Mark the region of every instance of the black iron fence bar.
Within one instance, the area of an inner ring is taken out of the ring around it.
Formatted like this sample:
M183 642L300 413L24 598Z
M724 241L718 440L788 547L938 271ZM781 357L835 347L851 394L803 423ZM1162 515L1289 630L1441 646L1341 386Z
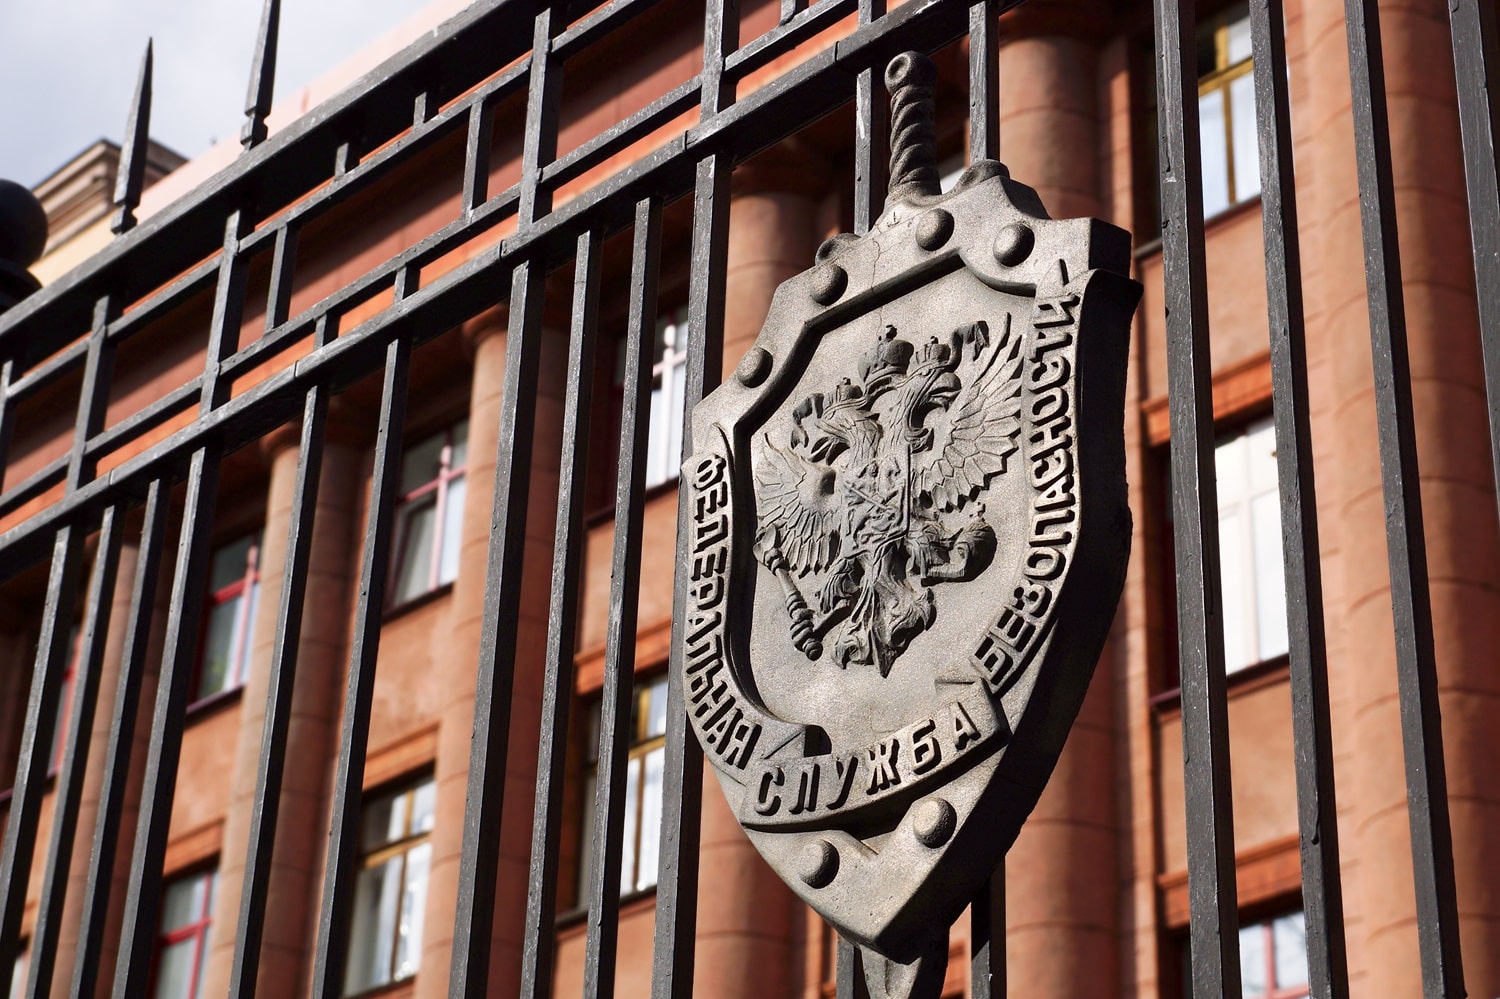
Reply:
M113 992L115 999L144 995L152 977L163 868L179 766L186 705L196 663L200 620L208 580L213 519L223 451L211 440L194 450L189 461L186 494L148 752ZM247 290L248 261L239 246L253 224L247 212L235 209L224 219L219 271L202 374L199 408L200 418L219 410L229 397L229 381L221 376L220 367L237 347Z
M984 159L998 159L1000 154L1000 128L998 104L998 86L999 38L997 0L978 0L969 6L969 162Z
M679 85L606 131L598 134L546 166L542 172L542 181L554 189L583 174L609 157L620 152L686 112L696 105L700 97L701 79L696 77Z
M119 680L114 704L83 902L71 996L94 996L101 966L110 896L130 770L130 756L147 666L147 652L165 540L169 488L162 479L154 479L148 487L122 652Z
M690 574L679 559L675 568L662 789L662 808L652 974L652 999L676 999L691 996L694 971L703 767L702 749L688 730L685 694L681 684L680 652ZM720 382L722 366L730 191L733 162L729 155L717 152L698 162L690 253L693 264L688 303L688 354L684 375L683 460L692 455L692 408ZM732 1L710 0L706 29L706 46L711 38L714 52L722 53L722 42L733 43L732 29L726 23L734 12ZM677 531L681 538L689 528L687 504L679 505Z
M127 312L111 323L109 335L115 341L127 339L139 329L158 320L193 297L211 288L217 279L219 262L217 252L208 259L180 275L142 300ZM64 356L65 351L55 357Z
M1398 679L1417 910L1416 917L1426 996L1464 996L1431 610L1411 394L1411 385L1378 8L1373 0L1346 0L1345 6L1368 301Z
M125 508L123 504L107 508L100 528L79 640L72 703L65 729L67 733L57 784L48 854L34 925L28 948L29 969L25 995L33 997L50 995L65 895L92 732L102 663L124 530Z
M295 275L295 266L301 227L287 225L281 227L276 233L265 313L264 333L268 333L285 322L288 316Z
M462 197L461 206L463 218L467 221L487 199L493 130L494 109L487 101L479 100L469 105L465 141L465 166L462 184Z
M197 402L201 392L201 378L196 376L187 382L169 392L154 403L124 418L92 439L87 446L90 457L96 460L159 426L190 408Z
M50 462L0 496L0 516L6 515L64 481L71 456L67 454Z
M971 957L970 962L971 999L1005 999L1007 992L1005 925L1006 921L1005 870L1003 861L987 883L976 895L971 905L970 938Z
M47 784L58 703L62 690L64 672L71 654L69 630L78 591L84 527L74 524L61 527L55 536L51 566L21 740L14 787L4 831L4 842L0 852L0 967L12 967L20 951L19 938L42 803Z
M603 39L635 18L655 7L660 0L611 0L571 25L563 26L551 43L551 52L558 58L566 59L594 43Z
M1500 69L1500 24L1494 4L1485 0L1453 0L1449 5L1452 44L1455 60L1456 90L1463 146L1469 209L1469 224L1475 267L1477 304L1485 370L1494 475L1500 493L1500 178L1497 174L1497 111L1491 89Z
M476 999L487 994L509 731L517 651L516 634L519 618L545 292L546 267L542 260L527 260L513 272L499 443L494 475L491 532L476 679L462 846L448 994ZM566 25L562 2L538 4L532 22L532 42L517 219L523 231L552 207L552 191L540 183L541 166L555 158L564 63L551 54L552 41Z
M855 182L853 232L858 235L866 234L883 209L887 180L887 157L889 125L889 101L883 86L883 74L879 67L871 66L860 70L855 79ZM859 0L859 22L866 25L886 14L886 0Z
M836 999L869 999L868 988L864 978L861 954L855 946L841 936L836 940L835 969L835 989Z
M13 403L22 401L39 391L55 383L70 372L84 360L87 350L87 339L83 338L27 371L8 385L7 398Z
M1164 277L1177 590L1177 608L1186 806L1192 992L1197 996L1240 996L1235 869L1222 620L1209 341L1196 79L1196 19L1192 1L1155 0Z
M12 394L14 384L18 374L16 363L9 360L0 361L0 485L3 485L4 469L8 468L9 446L15 418L15 407Z
M822 0L811 7L801 8L793 19L738 47L728 54L724 68L725 75L738 82L789 52L818 33L857 10L859 0Z
M386 345L370 502L366 520L360 584L357 595L339 750L334 777L329 840L314 961L312 995L318 999L336 999L342 994L359 845L359 816L382 615L399 478L412 345L410 339L399 336Z
M589 998L614 995L625 810L634 791L625 787L633 717L634 674L647 446L651 420L652 373L658 300L658 276L661 246L661 206L658 199L648 197L637 204L633 243L617 473L610 590L603 683L601 692L593 860L590 876L584 971L584 995Z
M494 914L509 730L517 650L516 633L520 615L527 514L533 447L546 269L536 262L518 266L512 280L498 455L495 468L491 531L477 669L462 848L448 994L475 999L487 995L491 936Z
M220 454L206 447L193 452L190 465L153 716L112 995L117 999L145 995L149 987L157 932L157 919L172 802L180 757L185 710L196 657L199 622L208 579L211 526L220 473Z
M1296 767L1303 897L1310 992L1320 999L1347 999L1348 989L1330 715L1316 495L1310 431L1302 280L1282 0L1268 0L1251 8L1252 57L1259 143L1268 311L1289 642L1289 666Z
M583 570L584 511L597 345L601 268L601 239L597 233L587 232L578 239L574 277L566 391L559 472L559 493L549 600L548 634L543 682L537 774L520 992L522 999L548 999L552 994L560 835L563 822L565 781L575 670L577 612L580 596L577 582Z
M256 788L247 845L229 993L234 999L250 999L255 995L273 850L276 834L310 566L313 528L325 440L328 393L321 385L308 392L302 416L297 468L291 505L286 554L281 579L276 632L268 680L267 703L259 756Z
M762 88L714 113L711 109L723 86L704 87L704 120L688 133L606 179L505 240L502 245L442 276L395 308L391 308L229 402L198 422L111 471L107 480L96 481L0 536L0 578L10 575L42 556L51 530L88 510L98 517L114 489L139 489L170 466L177 477L195 441L212 436L236 447L255 436L253 428L283 422L295 416L309 387L334 375L351 378L374 369L385 346L398 329L414 327L438 332L478 312L492 302L494 276L536 253L553 249L591 226L614 232L626 223L618 215L619 206L655 191L668 203L694 184L686 165L714 152L746 156L844 103L849 97L848 76L902 48L935 49L964 33L968 11L943 0L911 0L785 75L780 83ZM236 162L245 162L276 146L279 134ZM144 234L157 221L154 215L135 231Z

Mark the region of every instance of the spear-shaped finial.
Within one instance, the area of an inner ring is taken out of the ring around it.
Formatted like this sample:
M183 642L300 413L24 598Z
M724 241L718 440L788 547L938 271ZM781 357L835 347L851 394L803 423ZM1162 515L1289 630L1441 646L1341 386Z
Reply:
M148 39L126 128L117 176L113 202L117 210L111 224L113 233L122 234L135 226L136 220L134 213L139 204L143 186L149 139L153 58L152 40Z
M936 165L935 108L934 92L936 79L936 66L928 57L916 52L905 52L892 59L885 70L885 83L891 94L891 121L890 132L891 152L888 203L919 196L940 194L940 180Z
M262 142L267 136L266 119L271 109L278 43L280 0L265 0L256 47L252 61L251 73L245 107L246 120L241 133L241 145L247 150Z

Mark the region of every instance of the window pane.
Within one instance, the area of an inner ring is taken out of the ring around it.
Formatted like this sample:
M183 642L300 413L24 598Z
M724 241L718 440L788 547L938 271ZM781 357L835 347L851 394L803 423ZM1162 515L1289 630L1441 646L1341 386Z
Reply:
M414 835L429 831L434 827L435 782L428 780L411 791L411 816L409 825L410 833Z
M1251 39L1251 27L1248 15L1227 24L1227 61L1226 66L1233 66L1251 57L1252 52Z
M449 434L452 448L449 464L449 472L454 471L465 467L467 463L467 451L469 426L467 418L456 423Z
M441 454L446 442L446 434L440 433L421 440L407 448L403 455L399 491L404 495L435 480L439 476Z
M1223 211L1230 205L1230 193L1228 183L1228 156L1224 98L1224 90L1214 89L1199 97L1203 202L1205 218Z
M1265 941L1266 937L1264 923L1240 928L1239 934L1242 990L1246 999L1265 995L1267 991Z
M240 646L234 665L234 674L233 685L238 686L243 685L247 676L250 662L250 654L253 642L254 626L259 606L261 588L258 578L250 588L247 609L243 620Z
M439 559L438 584L442 585L456 580L458 571L462 522L466 490L466 478L460 477L449 481L446 492Z
M161 905L162 913L160 928L163 935L199 921L202 917L206 907L204 895L207 879L204 875L171 880L166 884Z
M391 980L391 964L396 935L398 909L403 891L402 858L398 856L378 866L361 871L357 882L345 985L345 994L361 991Z
M585 778L583 790L580 829L578 905L587 905L593 874L595 851L593 843L596 811L597 779L596 774L590 772Z
M400 535L397 576L391 602L398 604L424 594L430 589L432 546L434 541L435 517L435 496L418 503L406 506L399 511L397 528Z
M1256 113L1253 75L1246 73L1233 80L1229 87L1229 94L1233 135L1232 139L1234 159L1235 189L1233 196L1237 202L1259 194L1261 189L1256 128Z
M1250 643L1251 635L1246 626L1248 600L1252 591L1248 584L1251 565L1249 554L1246 550L1244 516L1239 510L1222 514L1219 519L1220 542L1222 614L1226 671L1231 672L1251 664L1255 659Z
M637 829L639 824L641 760L638 756L629 760L627 769L625 806L620 888L622 894L631 891L635 887L637 869L636 847Z
M415 976L420 961L422 932L431 848L430 843L423 843L406 852L405 882L397 935L394 978L400 979Z
M667 425L667 439L663 461L665 466L663 482L679 477L682 458L682 438L685 403L685 356L679 354L668 374Z
M667 455L670 439L668 424L669 402L663 376L659 375L654 379L650 402L648 438L646 455L645 484L648 488L666 481L669 477L667 470Z
M1270 492L1258 496L1252 503L1255 568L1255 598L1258 659L1265 660L1286 653L1288 649L1285 592L1285 579L1281 547L1281 525L1278 493Z
M162 948L159 954L156 972L156 987L154 993L155 999L192 999L195 995L195 973L197 961L198 941L196 937L189 938Z
M209 611L207 633L204 640L203 653L198 679L197 698L204 698L228 689L232 685L231 667L235 629L242 598L238 596L225 602L212 606Z
M362 825L361 848L363 852L370 853L392 842L405 838L407 827L407 814L409 803L409 795L404 793L373 798L362 805Z
M636 885L638 889L649 887L657 882L662 808L662 787L665 747L659 747L644 755L644 785L642 795L640 848Z
M646 692L649 702L644 737L648 739L664 735L666 727L667 697L667 680L664 675L651 682Z
M1308 980L1304 913L1298 912L1275 919L1273 928L1276 987L1283 988L1306 984Z
M209 588L210 594L243 579L246 573L250 549L259 545L259 534L252 534L225 545L215 551L212 556L211 573Z

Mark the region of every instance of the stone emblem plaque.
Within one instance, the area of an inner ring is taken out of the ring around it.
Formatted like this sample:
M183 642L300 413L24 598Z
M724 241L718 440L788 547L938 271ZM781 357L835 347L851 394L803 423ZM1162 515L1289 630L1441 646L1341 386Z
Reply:
M940 193L932 137L933 64L910 52L892 61L892 179L885 211L868 234L825 241L812 267L779 287L759 337L732 377L694 409L692 455L682 466L688 526L681 543L690 583L678 662L691 723L736 815L759 851L795 892L861 948L872 996L937 997L947 960L947 929L992 872L1038 799L1084 696L1120 596L1130 538L1122 441L1128 328L1141 288L1128 278L1129 234L1095 219L1050 220L1034 191L1010 179L998 161L974 162L948 193Z

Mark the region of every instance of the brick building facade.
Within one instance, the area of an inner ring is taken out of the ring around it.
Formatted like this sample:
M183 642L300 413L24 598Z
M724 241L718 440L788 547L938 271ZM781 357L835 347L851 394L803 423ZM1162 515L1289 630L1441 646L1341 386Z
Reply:
M1041 997L1184 996L1186 837L1166 444L1169 439L1149 4L1035 0L1003 18L999 63L1002 158L1057 217L1100 216L1135 233L1136 274L1147 290L1137 319L1127 386L1126 456L1136 526L1124 599L1082 713L1045 794L1006 860L1007 961L1013 993ZM345 985L348 994L435 997L447 993L507 335L505 302L415 352L365 778L362 871ZM1342 3L1289 0L1287 23L1348 950L1353 995L1421 994ZM1492 662L1500 622L1500 557L1446 6L1437 0L1386 0L1381 5L1466 981L1471 995L1500 995L1500 673ZM1266 420L1272 391L1245 5L1200 7L1201 119L1236 845L1246 996L1298 996L1301 878L1274 463ZM213 529L211 578L163 875L167 882L157 972L159 995L223 995L228 985L298 459L298 427L286 425L226 459ZM377 378L350 385L330 409L261 974L262 995L306 993L310 973L364 523L368 514ZM691 270L687 205L667 206L635 643L636 711L633 722L617 986L620 995L647 995L654 911L664 693L670 630L686 287ZM587 439L589 516L576 655L554 977L557 996L580 995L586 872L609 588L628 234L606 245L592 430ZM491 977L496 995L513 995L520 963L563 428L570 273L548 281ZM852 227L853 120L845 108L741 165L734 172L729 238L724 372L753 342L777 284L808 267L826 237ZM698 995L753 999L832 994L833 935L761 862L710 779L705 783L697 954ZM303 309L454 218L465 157L450 142L319 220L302 235L290 310ZM701 30L697 10L665 2L570 65L559 148L566 150L697 73ZM178 388L202 369L207 301L153 330L120 357L107 424ZM17 757L45 584L45 566L0 584L0 785ZM69 447L73 385L64 380L20 411L3 484L7 491L56 460ZM137 526L131 523L116 582L79 828L91 830L134 576ZM939 52L939 159L953 173L965 163L967 65L961 45ZM80 223L76 196L63 240L33 269L48 280L107 239L103 187L93 224ZM523 104L495 111L492 191L519 179ZM90 861L85 833L73 851L57 967L68 969L82 917L76 901ZM148 193L143 215L183 193L226 159L222 150L168 175ZM254 267L241 344L264 329L267 264ZM947 991L966 991L966 922L953 932ZM742 37L763 33L781 13L769 2L745 3ZM55 502L55 492L5 514L1 531ZM134 757L138 789L152 699L147 689ZM793 52L751 81L759 87L809 53ZM341 319L347 328L391 301L376 297ZM263 381L295 358L252 369L238 384ZM129 850L119 852L116 903L123 898ZM649 150L653 137L620 153L614 168ZM158 581L158 634L172 580Z

